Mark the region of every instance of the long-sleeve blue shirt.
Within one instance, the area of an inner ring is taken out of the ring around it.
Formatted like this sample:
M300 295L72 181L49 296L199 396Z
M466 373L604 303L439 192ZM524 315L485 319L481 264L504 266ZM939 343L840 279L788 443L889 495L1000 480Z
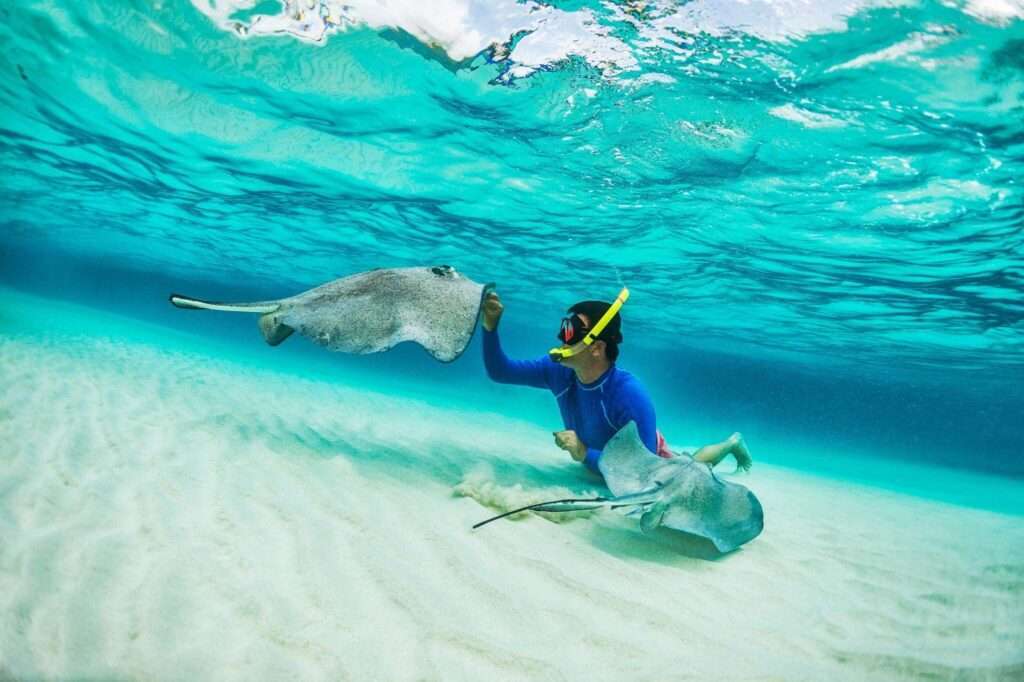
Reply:
M657 437L655 413L652 401L643 386L632 374L613 365L593 383L585 384L579 381L573 370L558 363L546 356L534 360L518 361L509 359L502 350L497 332L483 331L484 362L489 377L498 383L517 384L549 389L554 394L560 410L565 429L574 430L582 443L588 447L584 463L590 469L600 474L598 463L602 451L609 439L630 421L635 421L642 441L653 454L657 451Z

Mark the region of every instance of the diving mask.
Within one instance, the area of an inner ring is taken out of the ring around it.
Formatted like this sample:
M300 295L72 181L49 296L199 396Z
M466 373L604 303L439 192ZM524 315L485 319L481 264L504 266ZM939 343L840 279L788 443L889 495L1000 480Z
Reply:
M615 316L629 297L629 289L624 287L609 308L593 326L588 331L578 313L563 319L557 338L565 345L550 350L549 355L553 361L559 362L582 352L594 342Z

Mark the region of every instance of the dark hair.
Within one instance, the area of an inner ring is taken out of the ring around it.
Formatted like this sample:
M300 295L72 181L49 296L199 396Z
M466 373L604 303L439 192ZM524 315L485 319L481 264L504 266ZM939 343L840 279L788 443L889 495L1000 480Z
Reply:
M615 362L619 353L618 344L622 342L621 325L621 313L616 313L601 333L596 337L606 343L606 354L610 362ZM592 300L578 302L569 308L567 312L587 315L590 326L594 326L612 305L608 302Z

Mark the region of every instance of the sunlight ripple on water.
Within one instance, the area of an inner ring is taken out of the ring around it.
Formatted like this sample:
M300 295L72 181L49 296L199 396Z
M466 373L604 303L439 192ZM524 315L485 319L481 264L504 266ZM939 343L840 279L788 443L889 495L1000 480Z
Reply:
M652 345L670 343L681 328L699 331L693 341L758 356L777 354L864 366L1020 372L1024 348L1022 161L1024 157L1024 6L1020 2L900 3L842 0L825 3L517 3L377 3L317 0L193 2L35 3L0 10L3 41L0 222L12 246L116 258L135 267L228 281L277 281L298 290L333 276L384 265L448 261L479 280L495 280L512 303L571 299L594 289L613 291L620 277L634 290L629 309Z

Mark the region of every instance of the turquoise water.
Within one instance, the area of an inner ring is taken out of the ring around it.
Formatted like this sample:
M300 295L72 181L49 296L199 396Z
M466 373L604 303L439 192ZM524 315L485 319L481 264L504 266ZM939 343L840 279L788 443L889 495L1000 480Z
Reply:
M770 459L786 463L782 440L827 454L845 452L1022 477L1024 442L1024 230L1024 7L1019 2L635 3L443 3L425 9L414 3L228 2L29 2L0 4L0 225L0 280L9 285L247 344L258 343L250 319L187 316L165 304L171 290L212 298L274 298L372 267L449 263L477 281L495 281L508 309L503 329L510 351L531 356L549 347L563 307L581 298L609 297L629 285L622 363L649 384L670 440L701 443L741 429ZM274 354L357 369L372 383L414 374L422 395L474 401L547 423L545 398L488 386L475 349L453 366L435 365L415 348L369 359L332 356L292 340Z
M636 1L396 0L0 0L0 680L625 680L1024 680L1024 143L1024 0L750 0ZM176 310L167 301L171 291L213 300L272 300L369 268L449 264L477 282L495 282L506 306L500 333L511 356L536 358L551 346L564 308L579 299L609 298L628 285L620 363L651 390L660 428L674 447L700 446L741 430L755 457L752 471L732 479L753 491L764 508L764 533L725 556L703 539L663 528L649 534L616 510L512 519L471 531L480 520L536 501L607 494L602 482L550 443L559 415L549 393L491 383L482 366L479 333L459 360L441 365L413 344L366 357L329 352L296 335L276 348L263 343L252 316Z

